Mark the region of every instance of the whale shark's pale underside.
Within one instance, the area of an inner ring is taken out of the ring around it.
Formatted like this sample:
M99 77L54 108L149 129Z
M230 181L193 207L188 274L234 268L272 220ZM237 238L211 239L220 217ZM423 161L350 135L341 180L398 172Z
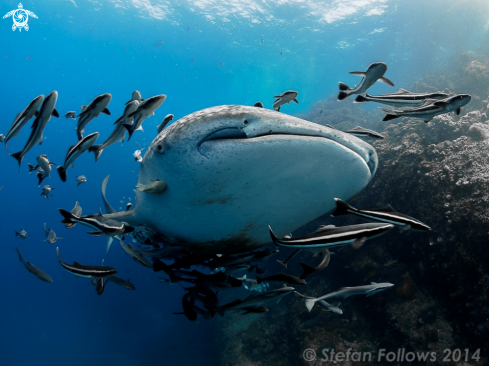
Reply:
M159 195L136 190L135 207L129 211L110 213L105 216L137 226L144 224L164 236L192 250L203 252L241 252L263 246L270 242L268 224L278 236L283 236L335 208L334 197L349 198L364 188L372 178L377 168L377 155L373 147L352 135L275 111L260 108L235 105L225 105L205 109L181 118L164 129L153 141L146 152L139 171L139 183L145 185L157 179L166 182L168 188Z

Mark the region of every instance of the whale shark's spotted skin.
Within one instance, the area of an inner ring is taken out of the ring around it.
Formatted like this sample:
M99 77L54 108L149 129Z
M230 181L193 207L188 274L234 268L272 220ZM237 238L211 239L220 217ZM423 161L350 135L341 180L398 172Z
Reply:
M271 110L237 105L223 105L202 110L184 117L164 129L152 142L141 164L138 184L149 184L153 178L167 182L167 189L159 195L137 191L135 209L107 216L137 226L144 223L157 232L192 250L217 253L240 252L260 247L269 243L268 225L272 226L278 236L283 236L334 208L334 197L351 197L365 187L373 176L377 167L377 156L373 147L352 135Z

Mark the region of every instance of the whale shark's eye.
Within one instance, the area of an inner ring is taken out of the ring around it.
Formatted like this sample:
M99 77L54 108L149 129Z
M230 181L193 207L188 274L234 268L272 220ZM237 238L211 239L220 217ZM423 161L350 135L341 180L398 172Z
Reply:
M248 123L248 121L246 120L244 120L244 124L247 125Z
M156 145L158 146L156 147L158 151L160 154L164 154L164 152L165 152L162 144L158 144L160 145Z

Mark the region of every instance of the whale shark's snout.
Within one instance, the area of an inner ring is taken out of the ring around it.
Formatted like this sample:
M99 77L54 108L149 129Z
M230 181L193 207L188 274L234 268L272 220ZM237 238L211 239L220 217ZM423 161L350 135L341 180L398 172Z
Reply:
M352 135L275 111L253 107L229 105L209 108L186 116L168 126L152 142L143 159L139 174L139 183L145 185L156 179L166 181L167 189L159 195L137 191L135 208L130 216L123 219L131 224L144 223L163 235L173 238L183 245L198 251L237 252L256 248L269 243L268 225L272 226L279 237L285 235L336 207L334 197L347 199L362 190L372 179L378 164L377 155L373 147Z

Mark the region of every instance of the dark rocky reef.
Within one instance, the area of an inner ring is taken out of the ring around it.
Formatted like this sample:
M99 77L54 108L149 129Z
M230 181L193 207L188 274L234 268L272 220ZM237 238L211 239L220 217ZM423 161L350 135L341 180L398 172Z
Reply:
M321 350L326 348L341 352L373 352L373 362L337 362L336 365L488 365L489 344L489 122L486 110L489 81L489 63L483 57L465 53L455 69L426 76L412 87L412 91L432 91L448 89L455 92L472 94L474 100L462 109L462 116L440 115L427 124L415 119L402 118L380 130L386 138L373 143L379 156L380 165L376 175L367 188L347 202L358 208L376 208L389 203L398 211L414 217L431 226L432 232L400 232L397 228L382 237L367 241L358 251L350 247L335 248L329 267L308 280L308 287L297 289L305 295L320 296L344 286L357 286L375 282L392 282L394 288L368 298L356 296L341 300L342 315L329 314L316 305L309 314L301 298L291 296L284 298L279 305L270 304L268 313L252 316L228 315L216 324L221 330L221 365L252 366L316 365L333 364L319 361L305 362L303 351L311 347L322 358ZM399 348L409 352L436 352L436 360L419 363L376 361L379 349L396 352ZM313 231L321 224L344 225L363 222L357 217L332 217L326 215L300 229L294 236ZM470 356L479 348L481 360L465 362L443 362L447 349L470 349ZM316 263L309 253L290 263L287 273L300 274L299 261ZM363 124L356 120L344 129L359 124L366 127L381 126L371 115ZM350 115L356 118L361 107L350 103ZM319 103L307 119L317 122ZM283 250L279 255L284 258L289 251ZM320 120L321 124L332 123L328 120ZM329 99L321 103L337 103Z

